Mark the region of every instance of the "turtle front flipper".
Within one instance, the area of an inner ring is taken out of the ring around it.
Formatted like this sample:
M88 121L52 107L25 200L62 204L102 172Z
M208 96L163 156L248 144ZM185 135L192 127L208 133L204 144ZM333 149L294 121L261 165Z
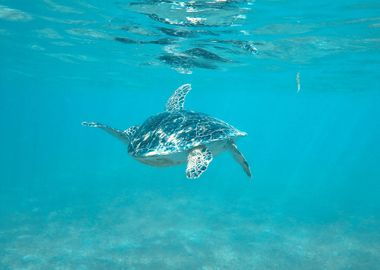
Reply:
M188 155L188 161L186 171L186 177L190 179L195 179L200 177L206 170L208 166L211 162L213 158L212 154L208 148L204 146L200 146L193 149L192 149Z
M100 128L101 129L112 135L121 140L125 143L129 144L131 137L136 131L138 127L134 126L129 128L126 130L122 131L108 126L100 123L94 122L82 122L81 124L84 126Z
M252 177L252 176L249 164L248 163L243 155L238 149L236 145L233 141L230 141L228 144L228 149L231 153L234 158L241 166L248 177Z
M168 100L166 104L166 111L171 112L179 111L184 109L184 104L186 95L188 94L191 89L191 84L185 84L176 89L175 91L171 97Z

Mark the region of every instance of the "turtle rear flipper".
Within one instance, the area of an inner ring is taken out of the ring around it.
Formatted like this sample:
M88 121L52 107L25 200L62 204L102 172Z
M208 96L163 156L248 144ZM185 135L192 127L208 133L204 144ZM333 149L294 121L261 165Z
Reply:
M212 154L208 148L204 146L199 146L190 151L189 155L188 156L188 162L186 170L186 174L187 178L191 179L195 179L200 177L206 170L208 166L211 162L213 158Z
M233 157L241 166L248 177L252 177L251 171L248 163L241 152L238 149L236 145L233 141L230 141L228 144L228 149L231 153Z
M127 144L130 142L131 137L136 131L138 127L134 126L131 127L123 131L116 129L100 123L94 122L82 122L81 124L84 126L99 128L114 136L122 141Z

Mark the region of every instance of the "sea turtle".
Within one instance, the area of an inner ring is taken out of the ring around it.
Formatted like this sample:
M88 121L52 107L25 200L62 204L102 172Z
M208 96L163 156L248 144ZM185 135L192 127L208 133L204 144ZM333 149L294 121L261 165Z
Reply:
M191 84L184 84L178 88L168 100L166 104L166 111L150 117L140 126L133 126L123 131L115 129L106 125L94 122L82 122L83 126L96 127L101 129L116 137L126 143L128 147L128 153L134 158L143 163L154 166L168 166L175 165L187 162L186 175L188 179L196 179L205 171L212 160L214 156L225 150L230 151L236 161L240 164L247 175L251 178L251 172L247 162L236 146L235 140L239 137L248 135L223 121L202 113L186 110L184 108L185 97L191 89Z

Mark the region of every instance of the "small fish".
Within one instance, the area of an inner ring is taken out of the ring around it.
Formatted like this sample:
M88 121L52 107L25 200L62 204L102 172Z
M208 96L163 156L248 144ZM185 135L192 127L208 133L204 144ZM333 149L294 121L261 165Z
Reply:
M297 89L297 93L299 93L301 89L300 74L300 72L297 72L296 75L296 81Z

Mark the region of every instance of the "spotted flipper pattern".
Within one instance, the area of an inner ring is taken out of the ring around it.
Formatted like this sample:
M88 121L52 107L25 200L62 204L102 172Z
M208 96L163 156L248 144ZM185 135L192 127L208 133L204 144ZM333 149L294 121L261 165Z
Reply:
M186 171L186 177L190 179L196 179L200 177L206 170L208 166L211 162L213 158L212 154L208 148L204 146L200 146L195 148L189 153L188 157L188 161Z
M166 104L166 111L169 112L174 112L179 111L184 109L185 98L191 89L191 84L185 84L176 89L175 91L171 97L168 100Z

